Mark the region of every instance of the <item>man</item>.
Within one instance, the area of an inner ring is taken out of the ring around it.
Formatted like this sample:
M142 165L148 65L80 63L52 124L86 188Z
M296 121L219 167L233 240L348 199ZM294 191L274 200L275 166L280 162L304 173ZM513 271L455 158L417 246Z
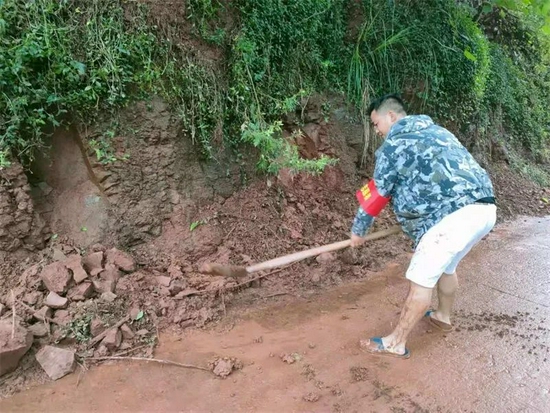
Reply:
M354 247L364 243L363 238L376 216L390 200L397 218L403 229L415 242L415 251L406 274L410 284L408 296L396 327L389 335L361 341L361 346L372 353L408 358L410 353L406 346L407 337L419 320L424 317L436 327L444 331L452 331L451 312L458 286L456 267L469 250L493 229L496 219L496 210L493 187L486 171L480 166L452 133L434 124L431 118L425 115L407 116L402 100L397 95L386 95L373 102L369 108L370 117L377 133L386 137L385 141L377 151L374 175L373 179L357 193L360 205L353 223L351 241ZM431 302L432 290L437 286L439 304L436 310L427 311Z

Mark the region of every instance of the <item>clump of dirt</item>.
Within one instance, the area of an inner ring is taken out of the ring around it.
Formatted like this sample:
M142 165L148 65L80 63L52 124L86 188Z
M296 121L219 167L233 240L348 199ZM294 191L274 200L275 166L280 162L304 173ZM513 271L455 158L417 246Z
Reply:
M369 375L369 371L366 367L355 366L350 368L351 377L353 382L367 381L369 379L370 373Z

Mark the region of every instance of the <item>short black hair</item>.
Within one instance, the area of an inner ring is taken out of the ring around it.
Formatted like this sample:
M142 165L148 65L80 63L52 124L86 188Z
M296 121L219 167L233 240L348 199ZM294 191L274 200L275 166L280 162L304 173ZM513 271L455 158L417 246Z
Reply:
M391 110L399 114L406 115L406 106L404 102L399 95L395 94L387 94L376 99L371 102L369 106L368 111L369 117L375 109L377 112Z

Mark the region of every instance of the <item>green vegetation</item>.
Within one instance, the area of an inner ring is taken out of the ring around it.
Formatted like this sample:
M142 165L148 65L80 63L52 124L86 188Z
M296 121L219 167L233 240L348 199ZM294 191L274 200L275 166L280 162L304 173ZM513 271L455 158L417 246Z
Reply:
M167 40L148 17L149 11L140 3L108 0L0 0L0 168L14 158L28 163L52 127L73 123L91 123L100 113L113 112L134 100L157 94L167 99L180 119L182 132L196 144L204 158L214 158L216 146L223 142L238 152L244 144L257 148L259 169L273 174L283 167L317 173L336 160L323 157L312 160L302 159L293 143L296 136L284 139L282 121L288 113L300 114L311 94L330 91L342 93L360 109L373 97L388 92L401 92L412 104L414 111L427 112L464 137L475 127L478 139L499 140L513 151L518 169L530 172L550 161L550 31L549 2L540 0L491 0L472 8L471 2L447 0L406 1L366 0L359 2L348 0L237 0L229 4L216 0L189 0L185 12L191 32L219 54L221 61L212 61L189 45L182 47ZM110 130L90 144L101 162L116 162L110 143ZM544 181L544 172L536 180Z

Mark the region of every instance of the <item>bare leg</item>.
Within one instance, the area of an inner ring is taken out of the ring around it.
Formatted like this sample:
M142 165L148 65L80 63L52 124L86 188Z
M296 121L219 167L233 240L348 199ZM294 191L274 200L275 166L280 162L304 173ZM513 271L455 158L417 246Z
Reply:
M383 345L388 351L399 354L404 354L407 337L419 320L423 317L431 302L432 293L432 289L421 286L410 281L410 290L396 328L390 335L382 338Z
M451 324L450 319L453 305L455 300L456 292L458 288L458 280L456 272L450 275L444 274L440 277L437 285L439 306L437 310L431 314L431 317L448 324Z

